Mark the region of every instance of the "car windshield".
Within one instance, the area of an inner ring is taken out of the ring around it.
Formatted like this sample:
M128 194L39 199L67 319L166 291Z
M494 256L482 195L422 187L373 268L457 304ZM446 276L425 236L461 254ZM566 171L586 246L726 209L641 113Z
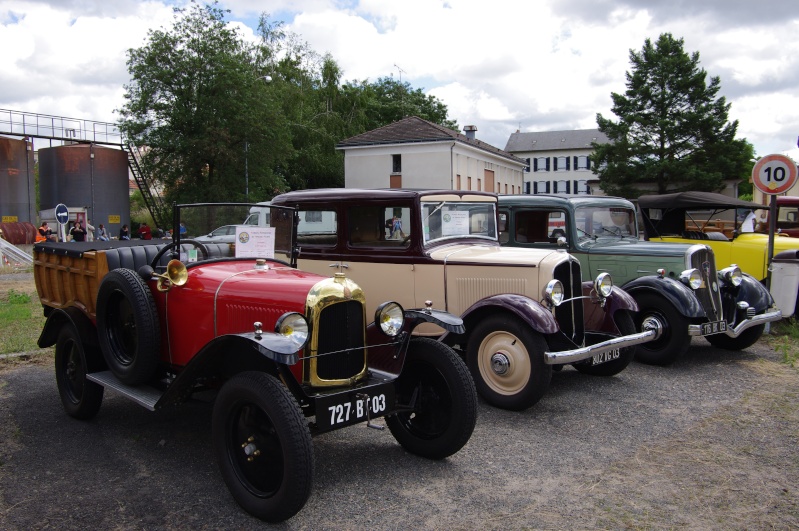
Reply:
M496 203L492 202L423 201L421 210L424 244L437 240L467 238L484 238L497 242L496 217Z
M218 241L219 244L231 245L235 257L290 259L295 237L293 219L295 210L287 207L257 205L261 215L256 218L252 216L255 205L248 203L179 204L175 208L177 226L173 228L173 240L196 240L206 245ZM209 240L206 234L221 238Z
M577 246L590 246L601 238L612 238L621 240L628 239L638 239L635 213L633 209L625 207L590 206L576 209Z

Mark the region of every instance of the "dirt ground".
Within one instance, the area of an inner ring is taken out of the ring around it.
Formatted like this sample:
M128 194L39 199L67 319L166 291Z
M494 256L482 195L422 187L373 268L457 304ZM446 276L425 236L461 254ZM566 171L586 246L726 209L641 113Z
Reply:
M787 366L764 339L742 353L723 351L695 338L688 356L667 368L634 364L614 378L595 378L567 369L555 375L549 395L526 412L499 411L480 401L478 426L464 450L444 461L430 462L405 453L386 432L354 427L315 438L316 467L314 490L306 507L280 529L751 529L799 529L799 370ZM211 448L208 403L194 402L152 414L108 392L99 416L88 423L69 419L61 410L49 355L0 360L0 529L92 528L143 529L251 528L260 525L233 503L218 473ZM1 290L12 280L0 277Z

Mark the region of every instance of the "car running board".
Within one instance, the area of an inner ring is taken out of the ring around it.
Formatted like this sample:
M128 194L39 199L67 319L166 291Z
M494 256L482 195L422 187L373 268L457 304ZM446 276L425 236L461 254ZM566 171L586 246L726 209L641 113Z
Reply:
M87 379L114 391L137 403L151 411L155 411L155 406L163 394L162 392L148 385L130 386L121 382L109 371L90 373L86 375Z

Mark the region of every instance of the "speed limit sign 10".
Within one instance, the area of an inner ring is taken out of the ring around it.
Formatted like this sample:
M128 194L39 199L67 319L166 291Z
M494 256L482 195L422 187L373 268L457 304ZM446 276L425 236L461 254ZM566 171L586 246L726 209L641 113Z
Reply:
M755 165L752 172L752 181L754 186L764 194L769 195L774 195L783 193L789 190L796 184L797 178L797 165L792 159L784 155L776 154L772 154L759 159Z

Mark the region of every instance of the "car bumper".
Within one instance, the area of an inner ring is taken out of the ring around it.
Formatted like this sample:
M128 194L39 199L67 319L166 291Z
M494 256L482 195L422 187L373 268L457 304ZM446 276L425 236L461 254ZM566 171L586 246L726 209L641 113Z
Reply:
M752 327L764 324L768 322L777 321L782 319L782 314L780 309L773 309L746 319L733 328L729 328L723 333L728 336L733 338L737 337L746 330ZM693 324L688 326L688 336L699 336L708 335L702 333L702 324Z
M648 329L642 332L625 336L616 337L593 345L567 351L549 352L544 352L544 360L546 364L553 365L557 365L577 362L594 356L601 353L645 343L655 340L660 333L660 330L654 329Z

